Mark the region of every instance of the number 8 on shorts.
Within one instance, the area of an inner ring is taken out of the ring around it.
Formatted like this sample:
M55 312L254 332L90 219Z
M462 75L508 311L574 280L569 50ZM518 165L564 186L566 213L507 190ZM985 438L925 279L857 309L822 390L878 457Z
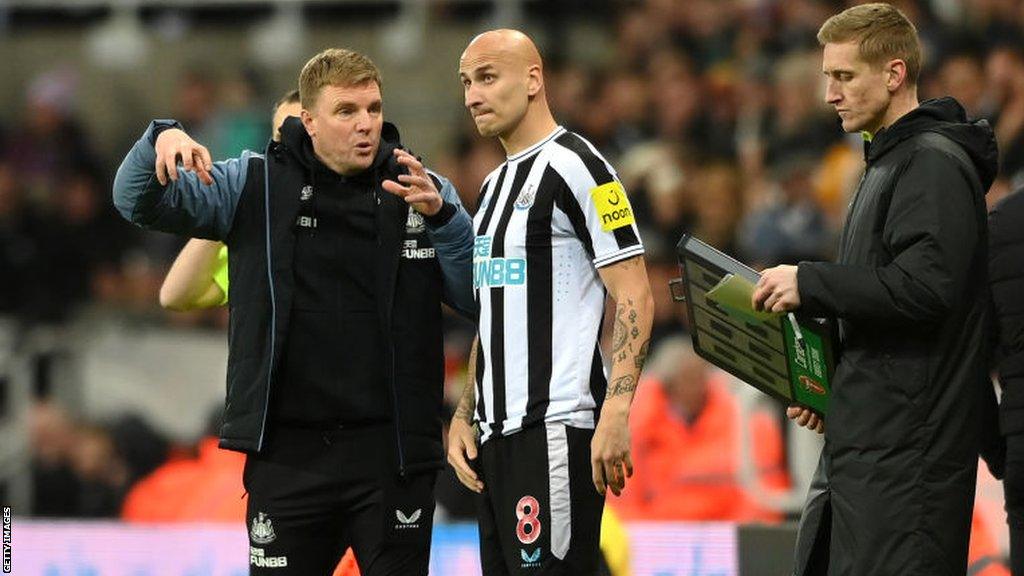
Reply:
M520 542L525 545L531 544L537 540L541 533L541 523L538 517L540 512L539 507L539 503L535 497L527 495L522 497L518 502L516 506L516 516L518 520L516 528L516 533Z

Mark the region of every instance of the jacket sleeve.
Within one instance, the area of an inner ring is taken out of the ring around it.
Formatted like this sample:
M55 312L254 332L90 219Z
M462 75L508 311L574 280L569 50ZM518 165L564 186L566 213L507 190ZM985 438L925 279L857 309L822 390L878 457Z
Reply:
M911 157L896 185L881 233L881 240L892 259L887 265L878 267L803 261L798 268L798 282L802 310L814 315L895 324L931 325L940 321L958 305L971 272L972 260L980 239L972 184L961 163L950 155L936 149L921 149Z
M223 240L230 230L238 200L245 185L248 163L253 154L247 150L238 158L213 163L211 174L214 181L211 185L202 185L197 175L178 166L178 182L170 181L166 186L160 185L155 176L154 130L160 127L182 127L174 120L157 120L152 122L145 132L128 153L117 172L113 188L113 202L119 213L127 220L144 228L201 238Z
M443 301L468 319L476 319L478 305L473 294L472 279L472 260L474 241L474 235L471 218L463 207L456 191L451 182L435 173L430 173L440 185L440 191L444 204L441 211L433 217L426 218L428 234L434 247L442 271L444 282Z

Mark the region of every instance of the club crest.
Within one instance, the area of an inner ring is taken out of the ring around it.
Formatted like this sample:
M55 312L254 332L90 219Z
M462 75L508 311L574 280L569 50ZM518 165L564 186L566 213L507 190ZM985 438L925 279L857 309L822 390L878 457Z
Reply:
M530 208L534 202L536 194L536 189L534 185L530 184L518 196L514 204L515 209L520 210L525 210Z
M417 234L425 231L425 222L423 216L410 207L406 223L406 234Z
M277 538L272 525L272 522L265 513L259 512L257 517L252 520L250 532L250 538L253 543L258 544L268 544L272 542Z

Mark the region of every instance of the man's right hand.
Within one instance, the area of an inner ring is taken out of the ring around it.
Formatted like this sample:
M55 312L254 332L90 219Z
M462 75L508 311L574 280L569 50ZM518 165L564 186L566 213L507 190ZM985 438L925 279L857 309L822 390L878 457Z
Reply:
M475 460L478 455L476 433L472 426L462 418L456 417L451 420L448 435L448 461L455 471L459 480L468 488L477 493L481 493L484 486L467 460Z
M167 185L168 179L176 182L178 178L177 167L178 157L186 171L194 171L204 185L211 185L213 181L210 171L212 170L212 161L208 150L190 137L182 130L173 128L161 131L155 142L154 147L156 154L155 168L156 176L161 185Z
M787 409L787 417L795 421L798 425L815 431L821 435L824 431L824 423L823 419L809 409L791 404Z

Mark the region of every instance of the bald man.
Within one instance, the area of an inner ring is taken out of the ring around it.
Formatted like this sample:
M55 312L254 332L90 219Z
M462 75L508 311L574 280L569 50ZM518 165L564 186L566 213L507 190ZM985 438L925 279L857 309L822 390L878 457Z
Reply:
M516 574L595 574L599 560L599 532L606 488L619 495L632 471L628 425L629 408L648 347L653 305L641 245L630 203L616 173L588 141L556 124L545 97L542 59L532 40L516 30L495 30L475 37L461 56L459 74L465 90L465 103L482 135L499 138L508 159L484 180L474 224L474 291L480 306L475 387L468 384L450 428L449 459L462 482L481 495L479 515L483 571L486 576ZM598 345L607 291L616 303L610 367ZM480 424L479 450L473 424Z

